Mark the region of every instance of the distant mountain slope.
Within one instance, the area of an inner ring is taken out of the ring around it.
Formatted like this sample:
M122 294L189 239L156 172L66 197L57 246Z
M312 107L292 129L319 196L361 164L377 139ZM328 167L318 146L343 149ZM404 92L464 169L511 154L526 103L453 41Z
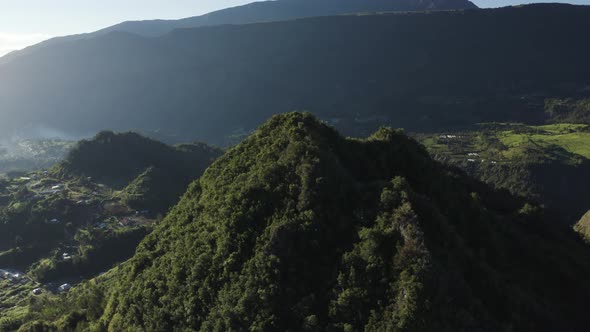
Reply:
M228 24L243 24L285 20L317 16L327 16L366 12L442 10L450 10L471 9L478 8L471 1L465 0L278 0L276 1L261 1L213 12L205 15L178 20L129 21L95 32L97 34L118 31L128 32L146 36L159 36L180 28L191 28L205 26Z
M90 39L113 32L125 32L147 37L161 36L174 30L226 24L242 24L277 21L308 17L349 14L367 12L446 10L474 9L478 7L468 0L274 0L272 1L260 1L240 6L220 10L203 15L176 20L161 20L127 21L90 33L55 38L45 41L21 51L13 52L0 59L0 64L11 61L20 56L29 54L48 46L57 45L77 40Z
M136 129L180 134L179 141L197 139L222 144L229 136L250 131L272 114L299 109L309 110L334 123L347 134L362 134L384 123L415 130L434 129L486 121L541 121L546 114L531 107L528 97L577 93L590 85L590 46L578 38L580 31L590 31L590 6L535 5L510 8L455 12L340 16L258 24L181 29L157 38L147 38L120 32L45 48L0 66L0 133L10 133L23 127L41 124L70 133L86 133L108 128L119 130Z
M203 15L176 20L158 20L128 21L90 33L54 38L31 47L23 51L17 51L9 54L4 58L0 58L0 63L9 61L19 56L33 52L41 48L75 40L87 39L113 32L127 32L149 37L164 35L176 29L229 24L243 24L286 20L307 17L336 15L366 12L441 10L448 10L471 9L478 8L471 1L465 0L279 0L277 1L260 1L240 6L220 10Z
M116 283L108 289L106 304L102 296L86 297L62 319L47 315L61 325L43 325L49 330L56 326L104 331L512 331L584 331L590 322L585 305L589 296L590 251L572 232L545 222L539 210L512 196L496 192L456 171L431 160L424 148L395 129L382 129L367 139L346 139L308 114L293 113L276 116L218 160L190 188L182 200L142 243L135 256L118 270Z

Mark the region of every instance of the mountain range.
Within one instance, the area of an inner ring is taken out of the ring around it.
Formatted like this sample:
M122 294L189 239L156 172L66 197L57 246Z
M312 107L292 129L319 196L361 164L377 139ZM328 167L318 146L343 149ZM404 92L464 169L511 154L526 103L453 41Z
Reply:
M318 16L328 16L368 12L409 11L474 9L478 8L471 1L465 0L312 0L274 0L270 1L259 1L240 6L215 11L204 15L175 20L157 20L127 21L90 33L53 38L33 46L23 51L17 51L0 60L0 62L7 61L20 55L29 53L46 46L53 45L75 40L87 39L113 32L127 32L148 37L154 37L163 35L177 29L230 24L244 24L277 21Z
M145 37L125 32L113 32L89 39L77 40L39 48L0 65L0 132L6 135L47 126L72 135L86 135L105 128L120 130L136 129L180 141L201 140L222 144L245 135L272 114L296 110L308 110L333 123L346 134L363 135L383 124L415 130L426 130L485 121L543 121L545 114L534 106L548 96L588 94L590 83L589 47L577 36L590 28L590 8L583 6L555 5L532 5L497 9L418 13L389 13L319 17L277 22L178 29L158 37Z
M474 9L478 7L470 1L466 0L338 0L276 0L274 1L261 1L213 12L205 15L176 20L127 21L98 31L94 34L102 34L117 31L129 32L145 36L161 36L176 29L229 24L245 24L263 22L278 21L317 16L329 16L368 12L419 11L430 10L451 10Z

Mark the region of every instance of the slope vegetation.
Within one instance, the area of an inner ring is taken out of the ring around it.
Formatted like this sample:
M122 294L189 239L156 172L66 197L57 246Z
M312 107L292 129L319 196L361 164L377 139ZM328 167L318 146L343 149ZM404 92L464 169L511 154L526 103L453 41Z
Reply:
M590 293L585 281L590 272L590 253L574 234L544 222L539 210L526 202L489 188L431 160L424 148L398 131L383 128L365 140L346 139L308 114L291 113L276 116L213 164L189 190L164 221L142 242L135 256L120 269L106 299L93 304L85 303L59 322L67 326L111 331L130 330L168 331L181 330L285 331L290 330L328 331L437 330L581 330L589 324L584 305ZM26 326L53 326L39 321Z
M116 133L108 131L103 131L90 140L82 140L73 148L62 162L53 168L52 173L59 177L90 177L99 182L103 182L115 187L125 186L151 167L156 168L173 176L193 178L203 172L206 167L217 157L221 154L221 151L201 143L170 146L132 132L124 133ZM185 180L187 186L190 181Z
M507 189L514 194L528 197L555 213L558 218L571 225L577 222L580 216L590 208L587 198L590 193L590 188L587 184L590 178L590 130L587 124L557 124L537 126L509 123L490 123L477 126L477 130L461 131L449 133L429 134L420 134L416 136L436 159L462 168L469 174L497 188Z

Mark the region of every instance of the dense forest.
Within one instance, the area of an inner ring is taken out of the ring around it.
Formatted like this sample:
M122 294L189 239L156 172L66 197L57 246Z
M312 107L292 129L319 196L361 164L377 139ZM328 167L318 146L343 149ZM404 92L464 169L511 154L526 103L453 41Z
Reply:
M253 134L213 163L199 180L195 181L177 206L140 245L135 256L110 275L105 286L84 284L55 304L56 311L31 310L21 331L50 330L54 328L104 331L141 330L158 331L181 330L291 331L462 330L556 330L583 331L589 322L584 305L590 295L585 279L590 271L590 249L572 231L549 221L541 209L504 191L496 191L453 168L433 161L424 148L401 132L383 127L367 139L347 139L306 112L274 116Z
M197 139L216 144L234 143L233 136L243 137L273 114L297 110L307 110L332 123L346 135L365 136L383 124L399 128L425 131L491 121L545 122L549 116L542 110L545 98L587 98L590 82L590 47L577 39L581 31L590 31L590 7L542 4L497 9L409 13L379 13L309 18L287 21L240 25L227 25L175 30L162 36L150 38L124 32L115 32L101 36L43 47L0 66L0 133L13 132L14 128L34 129L36 124L73 134L86 135L107 128L118 130L138 129L177 142Z
M221 150L214 148L202 143L182 144L175 146L170 146L160 142L132 132L120 133L115 133L111 131L102 131L90 140L82 140L69 152L65 159L53 168L52 172L58 177L90 177L99 182L103 182L118 188L127 184L151 167L167 170L170 176L193 177L200 173L217 157L221 154Z

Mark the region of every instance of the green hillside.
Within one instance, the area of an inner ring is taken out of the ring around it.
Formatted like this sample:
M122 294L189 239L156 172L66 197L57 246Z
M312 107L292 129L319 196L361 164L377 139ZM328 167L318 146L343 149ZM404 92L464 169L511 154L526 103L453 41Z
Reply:
M200 143L171 146L131 133L102 132L93 139L82 141L73 148L64 160L48 171L24 172L17 176L0 178L0 332L16 330L28 316L29 308L44 306L43 312L57 312L53 304L43 305L44 301L55 301L65 295L57 288L65 283L75 286L130 258L138 245L171 206L176 204L191 182L196 179L222 151ZM40 290L41 294L32 294L34 288ZM23 276L15 279L10 275Z
M163 168L149 167L118 194L125 204L136 210L145 210L163 213L167 212L169 208L175 205L186 190L190 182L197 177L189 173L185 174L180 174L174 171Z
M52 173L59 177L90 177L95 181L105 183L116 188L123 188L150 167L155 167L163 169L177 177L188 177L189 181L203 171L216 157L220 155L221 151L201 143L185 144L174 147L132 132L122 133L114 133L110 131L103 131L90 140L82 140L73 148L62 162L52 169Z
M531 131L521 131L507 130L499 133L498 138L508 149L503 155L507 158L515 158L521 155L524 146L532 145L542 149L549 151L563 150L571 154L579 155L590 160L590 131L587 125L555 124L557 125L550 125L534 127L529 127Z
M572 232L546 221L540 210L523 200L492 189L432 160L425 149L399 131L383 128L367 139L346 139L308 114L291 113L273 117L242 143L228 151L197 180L163 222L142 242L135 256L116 272L114 284L98 300L65 310L66 316L29 313L30 322L22 330L59 325L68 328L120 331L133 330L164 331L174 330L193 331L229 330L272 331L393 331L472 330L487 331L510 330L583 330L589 323L584 304L590 295L590 289L584 281L590 272L590 252Z
M470 174L496 187L510 190L513 194L527 196L556 213L558 218L569 224L574 224L590 207L587 197L590 193L590 188L587 184L590 179L590 128L585 124L569 124L563 123L539 126L494 123L478 125L477 130L460 131L449 133L415 135L436 159L461 167Z

